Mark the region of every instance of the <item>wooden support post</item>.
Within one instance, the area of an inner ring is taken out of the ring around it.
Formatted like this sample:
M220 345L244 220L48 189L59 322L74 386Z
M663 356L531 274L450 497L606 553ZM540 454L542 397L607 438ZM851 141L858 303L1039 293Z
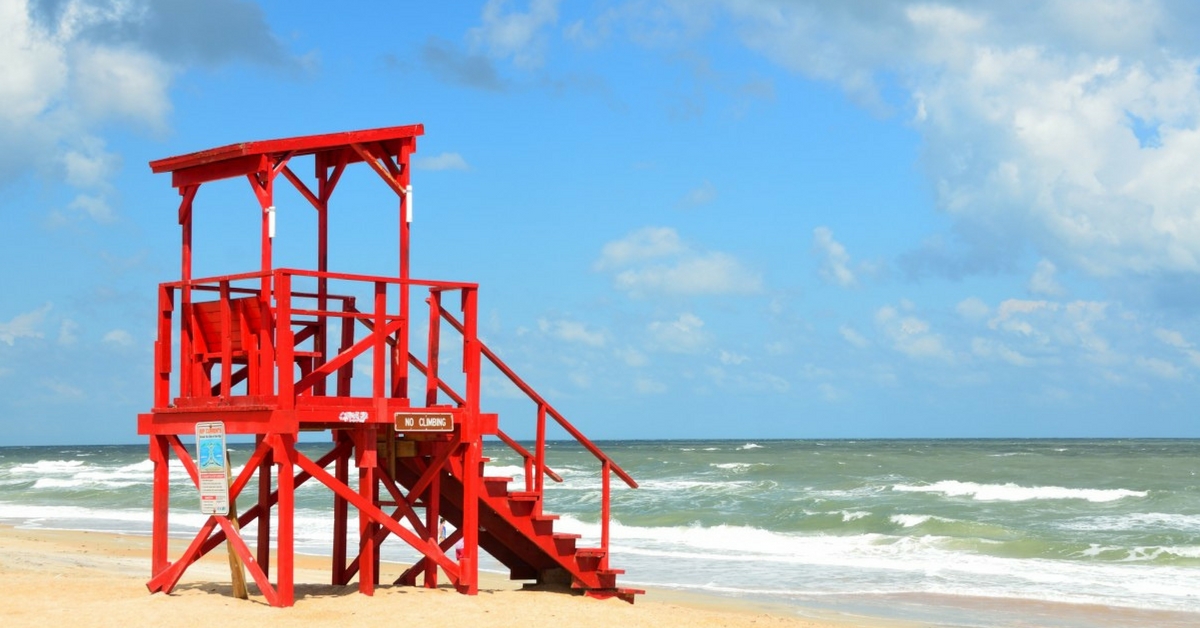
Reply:
M376 438L375 429L368 427L358 430L356 442L357 458L356 462L359 469L359 494L363 500L378 505L378 479L376 473L377 463ZM378 530L378 524L366 513L360 509L359 536L360 540L359 557L359 592L368 595L373 595L376 582L377 545L374 539Z
M295 485L295 434L278 434L274 450L275 458L278 465L277 477L278 491L278 524L277 553L278 561L276 590L279 597L280 606L292 606L294 602L294 523L295 501L294 497Z
M457 588L460 592L471 595L478 594L478 534L479 522L478 511L481 476L479 467L481 463L479 443L477 437L472 437L463 443L462 466L463 464L462 515L463 553L459 564L460 576Z
M445 539L440 538L441 528L440 497L440 487L441 471L439 467L434 473L433 477L429 484L425 497L426 513L426 528L430 539L434 539L439 543ZM434 561L426 560L425 565L424 584L425 588L437 588L438 582L438 566ZM440 456L430 456L430 462L442 465Z
M168 556L168 519L170 495L169 461L170 451L167 437L155 435L150 437L150 448L149 455L153 463L152 534L152 576L159 576L169 567Z
M348 583L347 564L348 520L348 504L345 498L335 492L333 507L333 541L332 572L331 581L333 585L343 586ZM336 458L335 471L335 476L338 482L348 485L350 451ZM335 442L341 444L348 438L343 431L335 431Z
M243 562L237 553L232 543L227 540L226 544L231 573L231 585L232 595L236 598L245 600L249 598L247 587ZM236 502L236 496L231 490L229 497L229 511L228 518L234 531L240 534L240 527ZM227 452L225 463L227 482L232 489L233 484L231 472L231 458Z
M257 561L264 574L270 576L270 546L272 490L272 475L273 457L272 453L266 453L259 467L258 487L259 497L258 502L259 510L257 536ZM256 448L262 444L265 435L260 434L256 436Z

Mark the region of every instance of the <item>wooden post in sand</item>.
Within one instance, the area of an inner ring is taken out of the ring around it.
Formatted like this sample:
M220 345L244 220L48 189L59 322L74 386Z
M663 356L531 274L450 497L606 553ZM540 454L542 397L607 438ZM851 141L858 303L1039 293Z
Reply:
M248 599L248 593L243 562L230 543L226 541L231 573L231 583L232 595L236 598L244 600ZM229 498L229 512L228 516L234 530L240 534L240 527L235 497L231 490ZM227 481L232 489L231 461L228 453L226 453L226 471Z

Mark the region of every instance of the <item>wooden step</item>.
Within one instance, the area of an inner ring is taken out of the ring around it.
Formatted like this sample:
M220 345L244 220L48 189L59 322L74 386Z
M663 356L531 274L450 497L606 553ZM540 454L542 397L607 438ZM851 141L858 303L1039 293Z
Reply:
M594 558L598 559L604 557L607 553L603 548L578 548L576 551L576 557Z
M554 542L556 548L561 555L568 556L576 551L576 542L582 535L570 533L553 533L551 536Z
M559 515L551 514L533 514L530 518L534 530L537 534L548 535L553 533L554 522L560 519Z
M505 497L509 495L508 488L508 484L512 481L512 477L490 476L484 476L483 480L486 494L492 497Z

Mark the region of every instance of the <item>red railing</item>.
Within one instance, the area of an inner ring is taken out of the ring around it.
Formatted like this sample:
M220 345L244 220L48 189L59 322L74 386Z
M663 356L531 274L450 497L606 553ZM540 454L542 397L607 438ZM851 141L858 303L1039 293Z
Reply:
M489 348L480 343L480 350L485 357L538 407L535 446L536 452L533 457L531 474L529 452L507 437L502 436L502 440L526 459L526 489L544 495L544 478L547 474L560 483L562 479L546 467L546 420L547 414L601 463L602 498L601 503L601 548L604 552L602 560L602 569L607 567L610 532L611 506L611 475L615 474L631 488L637 488L638 484L630 475L573 425L557 410L520 377ZM464 332L464 326L449 312L439 307L440 315L459 332ZM532 474L533 486L529 482Z
M564 479L547 465L546 450L548 416L597 459L601 467L601 546L606 566L610 532L611 477L613 473L633 489L639 484L476 337L477 284L401 279L340 273L281 269L268 273L250 273L166 283L160 285L159 339L156 345L156 407L170 404L172 319L176 290L181 294L179 399L231 396L233 387L245 381L247 397L274 398L281 408L294 408L299 397L327 395L326 378L336 375L336 397L350 397L354 360L372 349L372 399L378 401L386 397L409 397L408 370L401 356L425 378L425 406L436 406L439 392L469 412L478 413L480 406L480 369L483 356L537 407L533 453L500 429L497 437L524 460L525 490L543 497L545 477L560 483ZM464 392L460 394L439 375L442 319L462 335ZM425 362L409 350L408 291L415 287L428 288L429 326ZM218 294L219 308L207 307L222 340L220 351L196 350L204 331L198 321L193 299L196 292ZM330 293L329 282L347 282L370 288L371 308L360 312L356 296ZM462 322L441 305L445 292L460 291L462 298ZM329 320L342 320L338 354L327 356ZM293 291L293 279L299 277L316 280L316 292ZM398 288L401 302L389 309L389 288ZM363 325L370 333L356 339L354 322ZM220 381L213 385L210 371L220 366ZM232 304L234 294L248 300L236 308ZM234 284L258 282L254 288Z

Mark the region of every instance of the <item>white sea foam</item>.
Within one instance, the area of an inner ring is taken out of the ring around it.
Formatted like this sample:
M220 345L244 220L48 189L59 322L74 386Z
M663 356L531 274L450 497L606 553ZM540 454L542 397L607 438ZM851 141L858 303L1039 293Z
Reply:
M1079 531L1111 531L1115 530L1132 531L1200 532L1200 515L1190 515L1178 513L1167 513L1151 512L1149 513L1132 513L1120 515L1108 515L1081 517L1059 522L1056 526L1060 529Z
M889 517L889 520L898 525L908 528L915 527L925 523L934 518L930 515L897 514Z
M768 463L755 463L733 462L731 463L710 463L710 467L726 470L739 471L743 471L754 467L765 466L772 466Z
M865 511L848 511L844 510L839 513L841 515L844 522L850 522L870 516L872 513Z
M899 484L892 486L892 490L899 492L914 492L937 493L952 497L968 496L978 501L1004 501L1015 502L1035 500L1053 500L1078 499L1098 503L1109 502L1131 497L1145 497L1149 492L1124 489L1088 489L1059 487L1055 486L1025 487L1013 483L999 484L984 484L947 480L928 485L915 485Z
M736 449L742 450L761 449L764 447L756 443L748 443Z
M40 460L33 463L27 463L15 465L9 472L15 475L30 474L53 474L74 473L84 465L84 462L79 460Z
M740 526L715 526L633 527L614 522L611 529L614 556L621 556L621 566L628 569L630 583L651 582L679 588L734 588L747 581L764 583L757 591L803 587L805 594L819 595L869 591L880 593L931 593L999 598L1013 598L1200 612L1200 604L1188 567L1145 564L1154 552L1149 548L1125 562L1071 561L1004 557L959 551L955 539L931 535L920 536L793 534ZM556 529L583 534L586 543L599 537L599 525L564 516ZM1200 553L1200 548L1157 548L1182 557ZM911 522L931 520L925 515L911 515ZM779 578L783 564L789 578Z
M520 477L524 477L525 471L523 467L512 465L493 465L489 464L485 466L485 472L487 476L510 477L515 478Z

